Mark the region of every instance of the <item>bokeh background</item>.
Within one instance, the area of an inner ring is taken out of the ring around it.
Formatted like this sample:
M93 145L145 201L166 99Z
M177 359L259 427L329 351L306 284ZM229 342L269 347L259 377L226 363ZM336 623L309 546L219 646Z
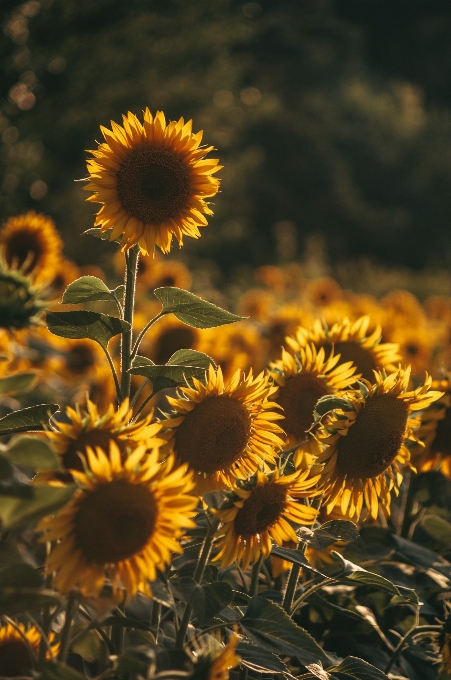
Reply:
M111 256L105 245L79 234L93 224L93 206L84 202L85 195L76 179L86 176L84 149L93 148L100 136L99 125L120 119L122 112L163 109L169 118L194 117L194 130L205 129L205 140L216 146L222 163L222 192L215 197L215 215L200 241L190 241L179 255L194 269L208 268L217 281L244 280L260 264L300 261L308 277L331 273L342 285L382 295L393 286L405 286L422 298L431 293L450 293L451 231L451 3L447 0L266 0L255 2L234 0L30 0L24 3L0 1L1 38L0 43L0 211L2 219L31 208L52 216L63 236L66 256L84 266Z

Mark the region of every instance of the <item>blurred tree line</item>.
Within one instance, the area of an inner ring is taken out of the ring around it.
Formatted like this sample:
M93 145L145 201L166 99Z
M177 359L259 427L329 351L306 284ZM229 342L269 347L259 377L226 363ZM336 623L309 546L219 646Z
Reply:
M99 125L119 120L122 112L163 109L169 118L194 117L194 130L205 129L205 141L216 146L222 163L222 192L215 199L215 215L199 242L189 244L185 253L215 259L225 271L239 263L257 264L294 259L301 254L308 235L324 234L331 257L342 260L366 254L384 263L420 267L433 264L445 267L451 260L450 212L451 208L451 44L449 40L451 3L432 0L258 0L126 0L28 0L24 3L2 0L0 10L3 34L0 43L0 209L2 218L32 208L53 216L66 242L66 254L82 264L96 261L98 243L78 238L80 233L93 225L93 206L84 202L85 194L74 180L86 176L84 149L93 148L100 136Z

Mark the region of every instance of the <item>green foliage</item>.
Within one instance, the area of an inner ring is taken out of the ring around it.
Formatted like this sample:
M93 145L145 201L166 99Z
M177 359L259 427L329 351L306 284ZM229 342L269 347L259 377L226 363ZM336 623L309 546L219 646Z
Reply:
M28 391L32 389L36 381L36 373L32 372L20 372L0 378L0 395L7 394L11 395Z
M214 365L213 359L202 353L192 350L179 350L171 357L166 365L156 365L150 360L145 357L138 356L134 359L130 373L135 375L139 375L148 379L152 385L152 392L156 393L161 390L188 384L192 378L196 378L200 380L204 379L206 370L210 364ZM182 362L189 362L189 366Z
M44 485L27 486L22 484L21 486L0 488L0 525L3 530L12 529L17 530L36 523L39 519L56 511L69 501L75 490L75 485L59 487Z
M62 300L62 304L73 304L97 301L114 301L115 297L108 287L104 284L102 280L94 276L84 276L70 283L63 295ZM120 286L121 291L123 291L123 286Z
M48 443L41 439L33 437L20 436L11 440L6 447L0 449L3 456L7 457L13 464L29 467L42 471L45 470L59 471L60 465L57 456Z
M202 329L211 328L235 322L243 319L243 317L238 316L220 308L213 304L205 301L190 292L174 287L169 287L165 288L159 288L153 291L162 304L164 314L173 313L179 320L188 325L193 327Z
M47 312L46 319L48 329L53 334L64 338L77 339L82 339L87 338L96 341L105 350L111 338L130 329L130 324L118 318L104 314L91 311L74 311L72 312Z
M41 404L12 412L1 418L0 419L0 435L8 435L20 432L24 432L32 430L39 430L48 424L49 418L55 414L60 407L56 404Z

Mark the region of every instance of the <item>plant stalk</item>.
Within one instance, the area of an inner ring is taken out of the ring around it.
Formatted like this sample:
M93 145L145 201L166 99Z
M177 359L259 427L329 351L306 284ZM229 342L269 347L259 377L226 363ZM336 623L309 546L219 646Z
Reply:
M220 523L219 519L215 518L211 523L200 553L193 579L198 585L202 580L203 576L212 548L214 536ZM175 645L176 649L182 649L184 644L185 637L192 611L191 605L187 604L185 606L184 612L177 635Z
M263 560L263 554L261 554L259 558L253 566L251 580L250 591L249 593L251 597L257 594L258 588L260 571Z
M131 327L129 331L122 333L121 352L121 391L123 400L130 396L131 375L127 372L131 365L131 360L133 336L133 322L134 308L135 292L139 251L139 246L135 245L126 254L126 264L125 275L124 320L130 323Z
M64 662L69 648L69 644L70 632L72 621L78 609L77 593L74 589L69 595L66 608L66 614L61 636L60 646L58 654L58 660Z

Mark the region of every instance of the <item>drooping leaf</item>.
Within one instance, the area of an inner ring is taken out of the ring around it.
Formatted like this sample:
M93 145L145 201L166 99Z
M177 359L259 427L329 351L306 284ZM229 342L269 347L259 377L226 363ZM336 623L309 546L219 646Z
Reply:
M110 301L115 299L110 290L102 280L94 276L83 276L70 283L63 294L62 301L63 304L73 304L97 301Z
M216 367L214 360L205 353L190 349L181 349L174 353L167 362L167 365L176 365L191 366L208 369L210 364Z
M6 435L33 430L43 429L43 426L48 424L49 418L55 414L59 409L58 404L42 404L15 411L0 418L0 435Z
M164 287L154 290L155 294L162 304L164 313L172 313L182 322L193 327L203 329L215 327L241 320L244 318L231 313L211 303L205 301L193 294L184 290L174 287Z
M205 592L202 587L191 576L184 576L180 578L177 577L170 579L170 585L171 589L176 596L184 602L192 607L195 617L201 619L205 618Z
M321 551L328 547L337 541L351 542L355 540L359 537L359 529L354 523L346 520L333 520L325 523L313 531L313 535L308 542L311 547Z
M299 565L324 577L325 574L310 564L304 554L300 550L274 546L270 554L281 559L286 560Z
M433 569L443 574L451 579L451 564L441 556L429 549L419 545L411 541L395 535L392 536L397 548L397 552L401 555L410 563L423 569Z
M205 369L191 366L161 365L140 365L136 366L135 361L129 372L135 375L139 375L148 378L152 384L152 389L154 393L168 388L172 388L183 385L188 381L194 377L200 380L204 379L205 375Z
M390 593L394 595L400 595L400 591L398 589L392 582L378 574L368 571L344 558L340 553L333 551L331 554L334 559L338 562L342 568L342 572L336 577L342 580L350 581L357 584L371 586Z
M340 409L349 409L349 401L343 398L333 395L326 395L319 399L315 406L314 414L315 420L319 420L327 413L333 410Z
M387 680L387 675L369 663L359 658L350 656L345 659L337 666L327 669L332 673L337 672L355 680Z
M30 390L34 386L37 376L36 372L17 372L0 378L0 394L15 394L24 392Z
M205 599L204 610L204 616L199 618L198 624L202 626L228 606L232 600L233 596L232 588L229 583L222 581L202 585Z
M72 339L90 339L95 341L105 349L110 339L116 335L130 330L130 324L127 322L115 317L91 311L74 311L72 312L47 312L46 318L47 326L50 332L57 336Z
M112 228L102 232L100 228L93 227L84 231L82 235L89 235L100 240L104 240L105 241L110 239L110 236L113 230ZM121 237L117 238L112 241L116 243L121 243Z
M237 654L241 657L241 661L243 665L259 673L270 672L289 674L286 666L277 655L244 641L239 643L236 650Z
M48 443L41 439L25 436L19 436L10 441L2 453L14 464L41 470L51 470L56 471L60 469L58 458Z
M348 608L342 607L334 603L330 602L323 597L317 592L313 592L310 596L306 598L310 604L319 608L323 608L328 610L337 612L352 619L360 621L363 620L361 616L353 610Z
M76 489L75 485L63 487L55 487L47 485L38 485L32 486L22 485L17 487L4 488L0 490L0 525L3 530L21 528L36 522L44 516L53 513L68 502Z
M239 623L242 629L252 643L272 653L288 655L297 657L304 665L321 661L323 665L327 667L331 665L329 657L310 635L307 631L295 624L282 608L268 600L255 596L250 601L244 617Z

